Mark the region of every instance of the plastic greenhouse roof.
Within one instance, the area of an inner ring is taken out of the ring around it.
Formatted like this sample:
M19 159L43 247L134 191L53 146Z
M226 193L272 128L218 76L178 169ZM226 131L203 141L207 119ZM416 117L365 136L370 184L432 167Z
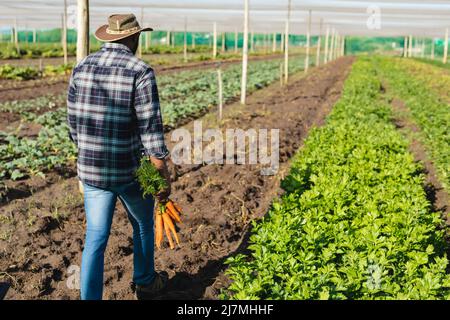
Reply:
M326 26L334 27L340 34L351 35L384 36L393 36L408 35L434 37L444 37L446 27L450 27L450 1L436 0L426 1L420 0L396 1L380 0L376 1L356 0L292 0L292 7L290 31L293 34L305 34L307 28L308 10L312 10L312 35L319 34L321 19L323 23L323 33ZM144 25L150 25L156 30L184 31L185 19L187 19L188 32L212 32L214 22L216 22L218 32L229 32L242 31L244 0L193 0L189 1L173 0L130 0L126 1L108 0L90 0L90 27L93 31L99 26L106 23L108 15L115 13L133 13L141 20L142 7L144 14ZM19 28L53 28L61 26L61 15L63 11L63 0L0 0L0 27L12 27L16 17ZM257 33L283 32L287 14L288 0L250 0L250 31ZM69 28L75 26L76 16L76 0L67 0Z

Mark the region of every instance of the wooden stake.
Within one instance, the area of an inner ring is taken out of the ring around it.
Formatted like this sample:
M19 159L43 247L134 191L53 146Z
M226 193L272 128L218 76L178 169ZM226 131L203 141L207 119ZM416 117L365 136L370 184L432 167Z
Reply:
M342 36L341 49L341 57L345 56L345 36Z
M417 46L416 44L417 51L417 55L418 57L422 57L423 43L423 38L417 38Z
M64 14L61 14L61 43L63 54L63 63L66 64L67 64L66 45L65 30L64 25L65 23Z
M245 105L246 101L247 76L248 58L248 48L249 44L248 43L249 13L249 0L245 0L244 11L244 21L243 44L243 56L242 69L241 92L241 99L240 103Z
M449 28L446 28L444 43L444 50L443 63L445 64L447 63L448 55L448 44L449 32Z
M238 30L236 29L235 28L234 44L234 52L237 53L238 53Z
M435 58L435 40L436 39L432 38L432 42L431 53L431 60L434 60Z
M77 62L81 61L84 58L89 54L89 0L77 0L78 7L77 39Z
M336 46L336 51L335 55L336 59L340 57L341 49L342 40L342 36L339 34L338 34Z
M426 40L424 37L422 40L422 58L425 58L426 42Z
M146 32L145 35L145 48L147 51L150 47L151 43L152 33L150 32Z
M289 66L289 23L290 22L286 21L285 31L285 35L284 44L285 45L284 50L285 55L284 64L285 71L284 74L285 79L284 81L287 85L289 78L288 68Z
M218 23L214 22L213 27L213 58L216 59L217 55L217 24Z
M316 66L320 66L320 62L321 46L322 29L323 25L323 20L321 17L320 21L319 32L317 45L316 58Z
M404 44L403 53L403 57L406 58L407 56L407 47L408 39L406 35L404 38Z
M37 35L36 28L34 28L33 31L33 43L36 43L37 41Z
M226 40L226 33L222 33L222 41L221 48L221 52L224 53L225 51L226 45L225 47L226 42L225 44Z
M336 46L335 59L339 58L340 57L341 49L342 38L340 34L338 33L336 41Z
M332 60L338 59L337 58L338 47L339 39L339 35L337 31L335 34L333 50L333 55Z
M250 39L251 37L250 42L250 51L253 52L254 52L255 48L254 39L254 33L252 30L251 34Z
M408 50L409 48L408 53L408 57L412 57L412 48L413 42L412 44L413 40L412 35L410 35L409 37L408 46L409 46Z
M194 33L192 33L192 49L195 49L196 47L196 34Z
M280 87L284 86L283 85L283 63L280 63L280 71L279 69L280 73L279 71L280 81Z
M336 31L334 27L332 30L330 46L329 54L329 58L328 61L332 62L334 55L334 45L336 33Z
M312 12L313 11L309 10L308 17L308 22L306 40L306 55L305 60L304 73L307 73L309 68L310 50L310 43L311 25Z
M62 36L63 48L64 64L67 65L68 63L67 41L67 0L64 0L64 9L62 23Z
M265 34L264 35L264 50L266 54L269 52L269 34L267 33Z
M284 32L281 32L281 36L280 47L280 51L283 52L284 52L285 48L284 39Z
M418 43L419 41L417 37L414 37L413 48L413 56L416 57L418 56L418 51L419 43Z
M415 49L416 55L417 57L421 57L422 47L422 39L417 37L416 40L416 44L415 48L416 50Z
M419 39L418 37L414 37L413 48L413 56L415 57L419 56Z
M277 38L276 40L277 34L274 32L272 36L273 37L272 42L273 40L272 45L272 52L274 53L276 52L277 42Z
M342 37L339 33L338 37L338 41L337 45L338 51L336 53L336 57L339 58L341 57L342 49L342 43L343 35Z
M143 59L142 58L143 54L142 50L143 44L143 38L144 34L142 32L139 36L138 53L139 58ZM145 8L141 7L141 12L140 23L142 27L144 24L144 9Z
M220 67L217 69L218 83L218 98L219 102L218 105L219 113L219 117L220 121L222 119L223 107L223 92L222 73Z
M167 31L166 36L166 42L167 46L170 46L171 38L170 31Z
M415 39L415 46L414 50L415 54L416 57L420 57L421 51L421 45L420 40L417 36Z
M17 16L15 19L14 34L14 41L16 49L18 55L20 56L20 51L18 35Z
M188 61L187 50L187 18L185 18L184 33L184 37L183 52L184 62L186 63Z
M284 64L285 72L284 77L285 75L285 81L286 85L288 82L289 72L289 29L291 13L291 0L289 0L288 5L288 10L286 23L285 30L285 37L284 42L285 48L284 46L285 54L285 59Z
M324 56L324 63L326 64L328 62L329 46L329 40L330 28L331 27L327 26L326 31L325 41Z

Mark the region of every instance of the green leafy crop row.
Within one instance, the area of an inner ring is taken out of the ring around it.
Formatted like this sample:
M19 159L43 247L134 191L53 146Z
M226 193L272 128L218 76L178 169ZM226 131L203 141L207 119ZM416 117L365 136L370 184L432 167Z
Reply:
M71 163L73 163L76 157L76 149L74 145L68 138L68 129L64 122L52 127L43 127L40 131L37 139L24 138L20 138L14 135L0 132L0 179L9 178L13 180L20 178L26 175L33 175L44 176L44 172L59 167L64 167Z
M0 45L0 59L36 58L63 57L64 53L61 45L52 43L44 43L30 44L20 43L20 55L14 44L4 43ZM143 54L183 54L183 47L179 46L173 47L165 45L159 45L153 44L148 48L143 48ZM201 53L210 52L211 48L208 46L202 45L198 45L194 48L188 46L188 53ZM68 56L76 56L76 45L68 44ZM99 45L91 45L91 52L95 51L99 49Z
M437 72L433 72L431 77L429 77L429 72L423 71L423 66L433 69L436 67L423 65L422 63L414 61L404 61L401 59L390 59L380 58L377 64L380 70L387 81L392 92L403 100L406 105L411 111L411 115L414 121L421 129L420 135L432 159L437 170L442 184L445 189L450 192L450 108L449 102L450 93L448 92L450 81L448 76L439 77ZM411 74L413 68L421 68L421 72L415 72ZM447 89L445 94L440 95L438 92Z
M0 45L0 58L3 59L33 58L40 58L59 57L63 57L63 52L62 48L60 44L26 44L20 43L19 53L14 44L9 44L4 43ZM68 45L68 55L73 57L76 53L76 45Z
M8 101L0 104L0 112L17 113L23 118L30 118L34 115L42 113L42 111L51 110L61 106L65 105L66 94L62 94L58 95L47 95L38 97L33 99L23 100Z
M398 59L395 61L398 61L400 66L412 76L423 82L424 84L430 91L435 93L442 98L450 102L450 72L442 68L437 64L429 63L424 63L428 60L404 59Z
M354 65L340 100L328 118L325 126L311 132L299 154L295 157L290 174L282 183L287 194L274 204L267 217L255 224L249 247L251 255L238 255L227 260L230 266L227 272L233 281L222 297L229 299L433 299L450 298L450 277L446 270L448 263L445 253L446 247L443 231L437 228L442 222L439 214L431 211L423 186L424 178L420 172L420 165L414 162L412 155L407 151L408 143L392 125L390 107L384 102L380 93L381 85L372 60L360 58Z
M449 63L445 64L442 61L438 60L434 60L419 58L415 58L415 60L425 63L442 68L446 69L450 69L450 65Z
M27 80L36 79L44 77L50 77L55 76L66 75L70 73L72 66L70 65L61 65L57 66L49 65L45 66L43 70L41 71L36 68L30 67L26 67L14 66L7 64L0 66L0 79L21 80Z

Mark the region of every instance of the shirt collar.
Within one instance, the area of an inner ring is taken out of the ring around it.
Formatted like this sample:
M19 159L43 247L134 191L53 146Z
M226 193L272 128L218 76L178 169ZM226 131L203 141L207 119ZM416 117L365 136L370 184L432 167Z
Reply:
M124 50L130 53L132 53L131 49L126 46L126 45L119 43L114 43L108 42L110 43L105 43L102 45L102 49L105 50L112 50L110 51L119 50Z

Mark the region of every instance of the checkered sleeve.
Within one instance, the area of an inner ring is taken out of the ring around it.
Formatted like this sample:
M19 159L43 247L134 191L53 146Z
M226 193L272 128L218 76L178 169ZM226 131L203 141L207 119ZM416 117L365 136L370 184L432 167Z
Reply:
M163 127L158 90L154 72L151 68L147 68L137 79L135 95L135 109L138 122L139 132L145 155L161 159L166 158L169 152L165 144Z
M67 116L69 131L69 136L72 141L76 144L77 144L77 134L76 115L76 111L75 107L76 99L75 94L76 96L76 90L74 82L74 75L75 71L74 70L70 78L69 83L67 101Z

